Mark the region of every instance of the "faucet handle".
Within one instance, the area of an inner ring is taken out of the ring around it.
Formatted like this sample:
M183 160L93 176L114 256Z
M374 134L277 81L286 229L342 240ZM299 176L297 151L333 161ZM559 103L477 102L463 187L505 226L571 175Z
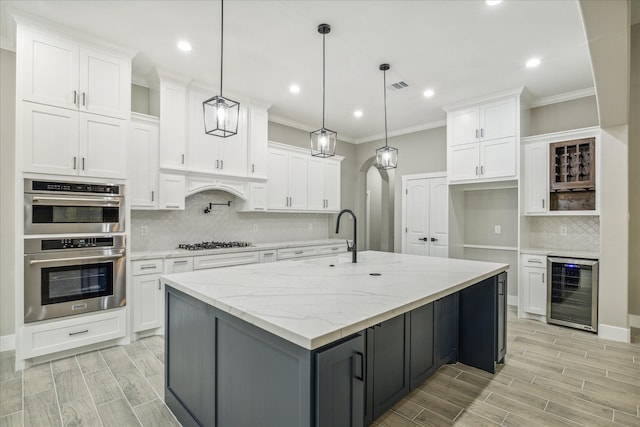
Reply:
M346 239L347 249L349 250L353 250L355 247L355 241L353 245L351 245L349 239Z

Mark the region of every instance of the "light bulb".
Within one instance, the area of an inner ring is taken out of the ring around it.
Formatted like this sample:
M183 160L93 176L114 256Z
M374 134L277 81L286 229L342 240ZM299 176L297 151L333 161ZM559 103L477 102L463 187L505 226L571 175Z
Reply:
M227 117L227 111L228 107L226 104L223 100L219 100L216 107L216 113L218 121L219 122L225 122L225 121Z
M390 159L390 152L386 150L385 150L383 154L383 159L387 165Z
M325 149L327 145L327 135L325 131L321 132L319 139L319 143L322 151L324 152Z

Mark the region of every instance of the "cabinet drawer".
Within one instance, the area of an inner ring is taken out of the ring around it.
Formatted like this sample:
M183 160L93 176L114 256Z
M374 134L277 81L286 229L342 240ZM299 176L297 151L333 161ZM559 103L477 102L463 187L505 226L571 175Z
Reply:
M327 255L347 252L347 247L346 243L347 242L333 245L329 245L317 247L317 255Z
M259 252L243 252L237 253L215 255L201 256L194 257L194 264L193 269L197 270L215 268L238 265L256 263L260 262L260 256Z
M317 247L301 247L297 248L278 249L278 257L277 255L278 260L293 259L318 255Z
M194 265L193 257L184 257L182 258L174 258L165 260L166 271L164 272L167 274L186 272L190 272L193 271Z
M141 275L161 273L163 272L163 259L154 259L152 260L143 260L133 261L132 264L133 275L136 276Z
M545 268L547 267L546 262L546 256L542 255L534 255L524 254L521 256L522 260L522 266Z
M260 254L260 263L264 263L273 262L277 261L277 250L271 250L267 251L261 251Z
M40 356L113 339L124 337L126 332L125 310L121 309L85 316L77 316L69 319L38 325L24 327L24 357L28 358Z

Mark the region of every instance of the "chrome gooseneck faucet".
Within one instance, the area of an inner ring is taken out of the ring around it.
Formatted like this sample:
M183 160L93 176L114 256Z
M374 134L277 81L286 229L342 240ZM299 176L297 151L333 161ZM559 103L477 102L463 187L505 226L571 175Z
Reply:
M357 263L357 220L355 214L351 210L347 209L343 209L338 215L337 219L336 228L336 235L339 231L340 219L343 213L348 213L352 216L353 220L353 244L349 245L348 239L347 242L347 250L352 252L352 263Z

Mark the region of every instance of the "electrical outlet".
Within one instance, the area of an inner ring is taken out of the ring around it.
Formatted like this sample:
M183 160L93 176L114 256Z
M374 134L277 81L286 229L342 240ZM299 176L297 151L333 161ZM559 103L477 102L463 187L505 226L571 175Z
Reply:
M252 228L254 232L258 231L258 227L257 224L253 224Z
M144 225L140 227L140 233L142 236L146 236L148 233L148 227Z
M565 225L561 225L560 228L560 235L562 236L566 236L567 234L567 226Z
M501 226L499 225L494 225L494 234L501 234Z

